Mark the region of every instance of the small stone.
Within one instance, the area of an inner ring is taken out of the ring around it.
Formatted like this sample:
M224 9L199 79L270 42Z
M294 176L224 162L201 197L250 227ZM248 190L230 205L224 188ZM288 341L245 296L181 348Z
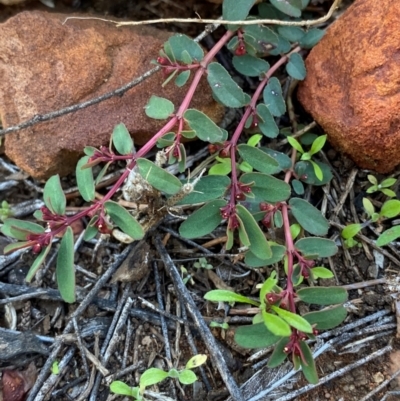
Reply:
M399 61L400 47L400 1L380 0L378 8L375 0L356 0L338 20L329 27L325 36L311 51L306 61L307 77L299 88L298 97L303 106L326 132L331 143L336 149L350 156L359 167L374 170L381 173L389 173L400 163L400 65Z
M116 28L114 24L96 20L65 20L66 15L35 11L20 13L0 25L0 118L4 128L19 124L34 117L85 101L114 90L140 76L154 66L150 62L157 57L164 43L172 34L152 27L128 27ZM8 135L5 139L5 152L18 166L35 178L45 179L54 174L65 175L72 172L85 146L97 147L108 144L115 125L123 122L133 137L136 145L144 145L166 122L148 118L143 109L151 95L169 98L177 108L184 98L188 87L178 88L172 82L162 89L163 78L160 71L125 93L84 109L33 126ZM190 107L197 108L219 123L223 116L225 109L214 101L206 80L202 79Z

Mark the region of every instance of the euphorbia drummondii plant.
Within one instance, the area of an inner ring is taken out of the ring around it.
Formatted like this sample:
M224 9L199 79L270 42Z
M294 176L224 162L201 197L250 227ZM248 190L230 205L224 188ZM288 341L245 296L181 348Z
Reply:
M85 156L78 162L76 173L79 191L89 207L74 216L65 216L66 201L58 175L50 178L44 188L44 207L34 216L46 226L13 219L6 220L2 228L3 233L20 241L6 247L6 253L21 248L29 248L38 255L27 276L29 282L44 261L56 237L62 237L58 251L56 274L59 291L66 302L75 302L74 239L71 224L83 217L91 218L85 233L86 241L101 233L111 233L115 226L134 239L143 238L145 230L135 217L111 198L124 186L124 193L140 192L130 198L143 201L153 198L153 204L164 206L205 203L180 226L180 234L187 238L198 238L210 233L221 224L226 224L227 241L224 247L229 251L238 241L249 268L259 268L276 264L282 267L281 282L274 273L261 285L259 302L225 291L213 291L205 295L208 300L246 302L259 308L253 325L240 327L236 333L236 341L242 346L258 348L277 343L269 364L273 367L290 355L296 368L301 366L309 381L315 382L317 377L311 352L305 340L314 337L318 331L336 326L344 320L346 312L342 305L347 296L342 288L307 287L305 283L332 276L330 271L321 266L315 266L315 260L334 255L337 249L333 241L318 237L328 234L328 222L314 206L300 197L291 197L291 192L302 195L303 183L322 186L332 178L329 167L318 160L318 153L326 138L315 139L309 152L304 152L301 142L292 141L292 158L268 147L268 139L277 137L280 132L275 120L286 113L280 80L273 75L284 68L291 79L302 80L306 74L302 53L316 44L324 32L318 29L305 30L295 26L228 25L226 32L206 55L196 42L182 34L173 35L164 45L155 63L160 66L167 83L173 80L177 86L188 85L187 94L178 108L168 99L152 96L146 107L147 117L166 120L165 125L138 151L123 123L115 127L109 147L85 148ZM196 138L209 144L210 151L218 152L219 161L227 159L230 166L223 174L208 174L186 185L162 168L163 163L178 163L182 173L185 169L185 154L184 138ZM285 20L298 19L309 0L270 0L270 4L260 3L255 11L258 15L248 16L256 0L223 0L223 19L231 21L259 18ZM243 109L243 116L231 136L199 110L190 108L190 103L203 76L207 79L215 99L226 107ZM250 96L241 89L222 65L214 61L215 56L224 45L233 52L233 66L241 75L259 78L256 90ZM102 200L95 200L95 186L112 162L126 160L127 168ZM300 316L296 306L298 301L329 307ZM265 231L283 227L285 237L284 244L266 240ZM155 164L144 157L157 146L161 149ZM246 142L241 135L247 130L261 134ZM105 164L97 177L93 179L93 166ZM289 225L289 213L298 223ZM272 67L265 59L274 55ZM297 158L296 149L300 149L301 157Z

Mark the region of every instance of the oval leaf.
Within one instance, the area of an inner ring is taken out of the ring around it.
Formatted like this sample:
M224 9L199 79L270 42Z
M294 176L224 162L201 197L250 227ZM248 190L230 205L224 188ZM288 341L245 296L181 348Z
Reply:
M194 356L186 363L185 369L193 369L200 366L205 363L207 359L207 355L203 354L199 354Z
M168 373L160 369L156 368L149 368L141 375L139 383L140 387L143 388L156 384L162 381L166 378L168 377Z
M308 30L306 34L300 39L299 44L302 48L306 49L310 49L316 45L324 35L325 34L325 30L323 30L314 28L309 30Z
M272 332L268 330L264 323L257 323L259 324L240 326L235 330L234 339L237 344L242 347L251 349L258 348L263 348L268 347L276 343L280 338L280 336L275 336Z
M301 0L270 0L270 3L280 11L287 15L291 16L292 17L300 17L301 15L301 9L302 5Z
M88 163L89 156L85 156L80 159L77 164L76 169L76 176L78 189L83 199L88 202L95 200L95 187L92 168L88 168L82 169L83 166Z
M320 305L330 305L339 304L343 303L347 301L348 297L347 291L343 288L339 287L312 287L308 288L303 288L297 291L298 298L306 303Z
M313 256L316 258L330 257L336 254L338 249L334 241L328 239L313 237L305 238L298 240L295 245L298 250L305 256Z
M392 218L400 214L400 201L398 200L387 200L383 205L381 209L380 216L382 216L388 218Z
M173 114L174 110L174 104L170 100L153 95L152 95L149 101L145 107L145 112L148 117L155 119L165 119L169 117Z
M358 223L356 224L350 224L345 227L342 231L341 236L345 239L353 238L362 228L362 225Z
M182 188L182 184L178 178L159 167L154 163L149 160L142 158L137 159L137 164L139 171L140 175L154 187L158 190L170 195L176 194Z
M133 146L133 141L126 127L122 122L114 127L112 135L112 141L114 146L118 153L122 155L126 155L132 153L134 145Z
M273 158L261 150L257 148L250 146L246 144L240 144L237 148L240 156L254 168L259 171L263 173L270 174L274 174L281 169L280 168L278 162Z
M254 4L256 0L243 0L239 1L235 0L223 0L223 20L237 21L244 20L248 15L251 8Z
M400 237L400 226L395 226L391 228L382 233L378 238L376 242L377 247L378 246L382 246L386 245Z
M189 385L194 383L197 379L197 378L196 374L192 371L188 369L186 369L179 372L178 378L179 382L185 385Z
M224 290L212 290L208 292L204 295L204 299L214 302L237 302L244 303L256 306L258 307L259 303L239 294L236 293L232 291Z
M132 390L130 386L129 386L125 383L121 381L113 381L110 385L110 391L114 393L115 394L121 395L132 396Z
M31 233L40 234L45 232L44 228L38 224L31 222L17 219L13 218L7 218L2 226L0 230L4 235L21 240L26 240L27 235Z
M184 118L195 133L198 138L204 141L212 143L222 141L224 136L222 129L217 126L210 118L203 113L195 109L188 109L184 114Z
M245 262L248 267L255 268L269 266L282 260L286 252L286 247L281 245L272 245L270 246L272 253L271 258L265 259L260 259L250 251L246 252L245 258Z
M306 70L304 62L302 57L298 53L294 53L289 56L289 61L286 65L286 70L289 75L293 78L297 80L304 80L306 76Z
M246 76L257 77L264 73L266 73L270 67L269 63L264 60L254 56L247 54L242 56L234 56L232 61L233 65L238 72Z
M273 368L278 366L287 358L288 354L284 352L284 349L291 339L287 337L284 337L275 345L274 350L270 357L267 365L269 368Z
M42 249L42 250L33 263L30 268L25 279L25 281L30 282L35 275L38 270L44 262L46 257L49 252L51 248L51 244L49 244L46 248Z
M312 328L308 321L296 314L280 308L276 306L272 305L271 307L277 315L281 317L283 319L291 326L305 333L312 333Z
M305 319L318 330L326 330L334 328L340 325L345 319L347 315L347 309L341 305L337 305L337 306L326 308L320 311L308 313L302 316Z
M282 91L280 82L276 77L272 77L268 82L263 92L263 96L264 102L267 106L272 115L276 117L279 117L285 113L286 109L286 105L282 95Z
M61 215L65 214L66 203L66 199L63 191L61 185L59 175L55 175L50 177L46 183L44 188L43 199L46 205L50 211L54 214Z
M169 38L168 42L176 60L181 61L186 64L190 64L188 56L191 58L189 59L199 62L204 58L204 52L200 45L192 39L186 35L182 34L177 34Z
M302 341L300 341L300 346L302 353L302 359L301 357L300 362L302 369L303 373L308 382L312 384L317 384L318 382L318 375L316 370L315 363L312 353L309 347L306 342Z
M72 228L68 227L62 239L57 257L56 272L56 277L59 291L64 301L68 303L75 303L75 279L74 256L74 241Z
M291 334L291 329L289 325L281 318L278 316L274 314L269 313L262 309L262 313L263 321L268 330L272 332L275 336L285 337L289 337Z
M268 108L265 104L261 103L256 107L258 118L259 116L258 126L262 133L267 137L272 138L276 138L279 133L279 129L275 121L273 116Z
M132 238L136 240L141 240L144 236L144 231L142 227L130 213L124 208L117 203L113 201L107 201L104 205L105 210L112 220L124 233L128 235Z
M199 209L189 216L187 220L183 222L179 229L181 235L186 238L197 238L206 235L210 233L220 224L222 220L221 213L220 209L228 203L226 201L219 199L210 202Z
M293 214L297 221L305 230L314 235L325 235L328 233L329 225L328 221L322 215L320 211L305 200L298 198L292 198L289 202L290 207Z

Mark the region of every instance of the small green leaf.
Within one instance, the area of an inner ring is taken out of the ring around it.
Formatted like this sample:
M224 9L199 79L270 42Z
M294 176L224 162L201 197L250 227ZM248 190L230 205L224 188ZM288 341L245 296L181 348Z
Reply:
M312 328L310 324L303 318L300 316L296 314L280 308L274 305L270 306L274 312L280 317L286 321L289 325L305 333L312 333Z
M266 137L271 138L276 138L279 133L279 129L275 121L273 116L268 108L265 104L262 103L257 105L256 109L259 119L258 126L261 131Z
M149 101L145 107L145 112L148 117L155 119L165 119L169 117L173 114L175 108L173 104L170 100L153 95L152 95Z
M298 224L293 224L290 226L290 230L293 240L295 240L297 238L301 231L301 226Z
M390 197L395 197L396 195L397 194L393 191L389 189L385 188L384 188L380 190L382 191L381 192L387 196Z
M179 179L165 170L159 167L154 163L147 159L141 158L136 160L140 175L154 187L158 190L170 195L176 194L181 189L182 185Z
M303 318L307 320L311 325L315 325L316 330L328 330L338 326L344 321L347 315L347 309L341 305L336 305L338 306L329 307L319 311L315 312L311 312L304 315Z
M286 39L293 43L295 42L299 42L305 34L304 30L302 28L294 26L278 26L277 30L280 35Z
M228 203L224 200L218 199L210 202L205 205L196 211L187 218L182 224L179 229L180 234L184 237L189 239L201 237L210 233L220 224L222 220L221 213L220 209Z
M59 366L59 365L58 361L54 361L52 365L51 370L52 374L57 375L58 375L60 371Z
M378 181L376 177L372 175L367 175L367 178L369 182L375 185L378 185Z
M399 225L391 228L382 233L378 238L376 242L377 247L378 246L382 246L386 245L400 237L400 227Z
M269 63L264 60L254 56L247 54L242 56L234 56L232 60L233 65L238 72L246 76L257 77L264 73L268 71L270 67Z
M105 209L107 213L110 217L113 222L126 234L132 238L136 240L142 239L144 235L144 231L142 227L130 213L124 208L117 203L113 201L106 201L104 205Z
M63 191L61 185L59 175L55 175L50 177L46 183L44 187L43 199L48 209L54 214L61 215L65 214L66 203L66 199Z
M189 70L181 72L178 76L177 76L175 80L175 84L179 87L183 87L186 84L190 77L191 72Z
M387 188L395 184L396 180L396 178L386 178L388 179L384 179L381 183L380 185L381 187L382 188Z
M169 38L168 42L176 60L184 62L185 64L189 64L187 56L189 56L193 60L200 62L204 57L204 52L201 46L196 42L192 39L186 35L178 33Z
M141 376L139 382L140 387L143 388L159 383L168 377L168 373L160 369L156 368L148 368Z
M362 225L360 224L349 224L343 229L341 234L342 238L347 239L352 238L362 229Z
M294 137L288 136L287 139L289 143L294 149L303 154L305 152L302 147L301 145Z
M202 365L206 362L207 358L207 355L203 354L199 354L194 356L186 363L185 369L193 369Z
M95 186L94 184L92 168L81 169L89 160L89 156L83 156L78 162L76 168L76 176L78 189L83 199L88 202L95 200Z
M305 230L314 235L326 235L328 231L329 227L329 223L322 215L320 211L306 201L300 198L291 198L289 202L290 208L294 216L298 222Z
M168 373L168 377L172 378L176 378L175 379L179 377L179 373L175 368L171 368L173 369L170 369Z
M204 299L214 302L237 302L249 304L258 307L259 303L250 299L250 298L243 296L232 291L224 290L212 290L208 292L204 295Z
M289 343L290 339L291 338L285 337L283 337L275 346L273 352L270 357L267 365L269 368L273 368L278 366L287 358L288 354L284 352L285 346Z
M263 92L263 96L264 102L267 106L272 115L276 117L279 117L285 113L286 109L286 105L282 95L282 91L280 82L276 77L272 77L268 82Z
M316 176L318 180L322 181L323 179L323 174L322 170L319 165L312 160L310 160L310 162L312 165L314 169L315 176Z
M313 256L316 258L331 257L337 253L338 249L334 241L328 239L315 237L306 237L308 238L303 238L296 242L295 246L297 250L301 252L305 257L309 256Z
M321 135L323 136L318 136L313 142L311 148L309 152L312 156L313 155L317 153L322 149L326 142L327 136L328 135Z
M110 385L110 391L114 393L115 394L121 395L132 396L132 388L125 383L121 381L113 381Z
M0 230L4 235L21 240L26 240L28 235L32 233L37 234L41 234L45 232L44 228L38 224L28 221L20 220L13 218L7 218L2 226Z
M211 167L208 172L209 175L215 175L224 176L228 175L231 171L232 168L231 163L231 159L229 158L221 158L217 156L216 159L218 162Z
M300 54L296 53L294 53L289 56L289 60L287 64L286 65L286 70L289 75L293 78L297 80L304 80L306 76L306 70L305 66L304 61Z
M287 15L291 16L292 17L300 17L301 15L301 11L302 5L301 0L270 0L270 3L280 11Z
M347 291L343 288L339 287L311 287L298 290L297 294L300 300L307 303L321 305L327 305L340 304L346 302L348 297Z
M392 218L395 217L400 214L400 201L398 200L387 200L383 205L380 212L380 216L388 218Z
M375 209L371 201L367 198L363 198L363 206L368 215L371 216L375 213Z
M280 317L274 314L269 313L267 312L263 309L262 311L263 321L268 330L272 332L275 336L285 337L289 337L291 334L291 329L288 323L287 323Z
M275 159L278 163L281 171L284 170L290 169L292 167L292 163L290 157L289 157L285 154L269 148L262 147L261 150L262 150L269 155Z
M184 114L184 118L187 122L192 130L195 131L197 137L202 140L208 142L213 143L222 141L224 135L223 130L216 125L210 118L203 113L195 109L188 109Z
M25 281L29 283L35 275L38 270L44 262L46 257L49 252L51 248L51 242L47 247L43 249L32 264L29 270L25 279Z
M325 30L318 29L314 28L315 29L311 29L300 39L299 44L302 48L306 49L310 49L316 45L324 35L325 34Z
M188 369L186 369L179 372L179 374L178 379L181 384L188 385L193 384L197 379L197 378L196 374L192 371Z
M75 279L74 256L74 240L72 228L68 227L62 239L57 257L56 272L56 277L59 291L64 301L68 303L75 303Z
M272 257L272 252L267 240L266 239L264 234L251 214L245 207L240 204L236 206L236 210L238 215L243 222L244 228L248 236L250 243L249 250L256 256L261 259L266 259Z
M332 179L332 174L330 169L328 165L324 163L317 161L313 161L313 165L308 161L300 161L295 164L295 171L301 181L308 184L315 185L324 185ZM315 173L315 169L314 167L316 163L319 166L322 172L323 176L321 180L317 178Z
M280 336L275 336L272 332L268 330L264 323L258 323L258 324L239 326L235 331L234 339L236 343L240 346L244 348L248 348L252 349L257 348L264 348L272 345L277 342L280 338Z
M243 107L249 103L249 98L231 77L224 67L218 63L214 62L209 64L207 71L208 73L207 78L208 82L217 100L218 100L225 106L234 108Z
M276 278L276 272L273 272L269 278L264 282L260 290L259 296L261 304L262 305L266 304L265 303L265 296L273 290L278 281Z
M301 195L305 194L304 193L304 186L302 182L296 179L293 179L291 182L293 189L294 190L296 194Z
M256 0L243 0L239 1L235 0L224 0L223 5L223 19L225 20L236 21L245 20L248 15L251 8L254 4Z
M239 144L237 149L241 157L247 162L254 168L259 171L266 174L273 174L280 170L278 162L273 158L266 153L261 150L257 148L252 147L246 144Z
M5 246L3 250L3 255L6 255L20 249L31 247L32 244L31 241L21 241L17 242L11 243Z
M315 267L311 269L312 276L316 279L321 278L326 279L333 278L334 276L332 272L330 270L323 267Z
M312 384L317 384L318 382L318 376L315 365L315 361L314 361L312 353L309 347L306 342L302 341L300 341L300 346L302 353L302 359L301 357L300 362L302 369L303 373L308 382Z
M272 252L272 257L265 259L260 259L250 251L246 252L245 258L245 262L248 267L255 268L260 267L269 266L282 260L286 252L286 247L281 245L273 245L273 243L270 247Z
M127 155L133 152L134 147L132 139L126 127L123 123L121 123L115 126L112 134L112 138L113 144L118 153L122 155Z
M240 243L241 247L246 247L246 248L250 247L251 244L243 223L240 217L238 216L236 216L238 220L239 224L238 231Z
M254 134L248 139L247 143L249 146L256 147L258 145L262 138L262 135L258 134Z

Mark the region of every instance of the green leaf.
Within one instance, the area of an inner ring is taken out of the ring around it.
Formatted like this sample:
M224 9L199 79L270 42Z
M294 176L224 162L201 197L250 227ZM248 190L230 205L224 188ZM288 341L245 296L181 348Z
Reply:
M307 320L311 325L315 325L316 330L326 330L331 329L340 325L345 319L347 315L347 309L341 305L331 307L315 312L311 312L304 315L303 318Z
M301 145L294 137L288 136L287 139L289 143L294 149L303 154L304 152L304 151Z
M310 160L310 162L312 165L314 169L315 176L316 176L318 180L322 181L323 179L323 173L321 169L317 163L316 163L312 160Z
M291 182L293 189L297 195L303 195L304 193L304 187L301 181L297 180L298 179L293 179Z
M262 311L263 321L268 330L272 332L275 336L285 337L289 337L290 336L292 331L291 330L290 326L280 317L274 314L269 313L267 312L263 309Z
M282 91L281 86L279 81L276 77L272 77L268 82L263 92L263 96L264 102L267 106L272 115L276 117L279 117L285 113L286 109L286 105L282 95Z
M264 60L254 56L247 54L241 56L234 56L232 60L233 65L236 70L243 75L253 77L257 77L264 73L268 71L270 67L269 63Z
M311 271L313 278L317 279L320 278L326 279L333 278L334 276L332 272L330 270L323 267L315 267L311 269Z
M254 168L259 171L266 174L274 174L280 170L278 162L273 158L261 150L257 148L252 147L246 144L241 144L236 147L240 155L240 156Z
M383 205L380 212L380 216L388 218L392 218L400 214L400 201L398 200L387 200Z
M61 185L59 175L55 175L50 177L46 183L44 187L43 199L48 209L54 214L61 215L65 214L66 203L66 199L63 191Z
M175 84L179 87L183 87L186 84L190 77L191 72L189 70L181 72L178 76L177 76L175 80Z
M108 169L111 164L111 162L107 162L100 171L96 178L95 182L95 186L99 184L102 179L105 175Z
M257 348L265 348L272 345L278 341L280 337L275 335L270 331L267 328L263 323L257 323L259 324L239 326L235 331L234 338L235 342L240 346L244 348L248 348L252 349Z
M300 17L301 15L301 11L302 5L301 0L270 0L270 3L280 11L287 15L291 16L292 17Z
M343 229L341 234L342 238L347 239L352 238L362 229L362 225L360 224L349 224Z
M326 235L328 231L329 227L329 223L322 215L319 210L304 200L299 198L291 198L289 202L290 208L293 214L297 221L305 230L314 235Z
M89 241L94 238L97 234L98 233L98 229L96 226L92 226L88 225L85 231L84 236L84 241Z
M66 303L75 303L75 279L74 256L74 240L72 228L68 227L62 239L57 257L56 272L56 279L61 296Z
M292 163L290 158L285 154L269 148L261 147L263 148L259 148L272 157L278 162L281 171L282 170L286 170L291 168L292 167Z
M250 240L245 229L243 222L239 216L236 216L238 220L239 224L238 231L240 243L241 247L245 247L247 248L251 246Z
M286 65L286 70L289 75L293 78L297 80L304 80L306 76L306 70L305 65L303 59L300 54L296 53L294 53L289 56L289 60L287 64Z
M231 159L229 158L223 158L215 157L218 162L211 167L208 172L209 175L215 175L224 176L228 175L231 171L232 170L231 163Z
M249 103L249 98L231 77L225 68L221 64L214 62L209 64L207 71L208 72L207 79L210 86L217 100L218 100L225 106L233 108L243 107Z
M314 161L312 165L309 161L300 161L295 164L295 171L301 181L308 184L313 185L324 185L331 180L332 176L331 170L327 164L318 161ZM322 172L323 176L322 180L317 178L315 173L315 169L314 167L316 163L319 166Z
M188 369L186 369L179 372L179 374L178 379L181 384L188 385L193 384L197 379L197 378L196 374L192 371Z
M219 198L224 195L230 185L231 181L230 178L225 176L210 175L200 178L195 187L193 192L184 197L177 205L196 204L205 202ZM194 180L190 180L190 182Z
M83 199L88 202L95 200L95 186L93 178L93 173L92 168L81 169L83 168L81 167L88 163L89 156L83 156L78 162L76 168L76 176L78 189Z
M254 194L257 201L263 201L271 203L281 202L289 198L290 194L290 186L285 182L274 177L273 176L261 173L245 173L240 178L240 182L246 184L255 183L251 188L253 194Z
M245 207L239 204L236 207L237 214L243 222L244 228L248 236L250 243L249 250L256 256L261 259L266 259L272 257L272 252L267 240L266 239L264 234L251 214Z
M173 114L174 110L174 105L170 100L153 95L152 95L149 101L145 107L145 112L148 117L155 119L165 119L169 117Z
M7 218L2 226L0 230L4 235L21 240L26 240L28 235L32 233L37 234L41 234L45 232L44 228L38 224L31 222L17 219L13 218Z
M289 343L290 339L290 338L286 337L283 337L275 346L273 352L270 357L267 365L269 368L273 368L278 366L287 358L288 354L284 352L285 346Z
M132 396L132 388L125 383L121 381L113 381L110 385L110 391L114 393L115 394L121 395Z
M302 28L294 26L278 26L277 30L280 35L286 39L293 43L295 42L299 42L305 34L304 30Z
M313 256L313 258L317 258L330 257L337 253L338 249L334 241L328 239L315 237L306 237L308 238L303 238L297 241L295 244L296 249L302 253L305 257L309 256Z
M237 21L246 19L252 6L253 6L256 0L243 0L239 1L235 0L224 0L223 5L223 20Z
M201 237L210 233L220 224L222 220L221 213L220 209L228 203L224 200L218 199L208 203L196 211L187 218L181 225L179 229L180 234L184 237L189 239Z
M47 247L43 249L32 264L29 270L25 279L25 281L29 283L35 275L38 270L44 262L46 257L49 252L51 248L51 242Z
M325 30L317 29L318 28L314 28L312 29L311 29L300 39L299 44L302 48L306 49L310 49L316 45L324 35L325 34Z
M175 379L179 377L179 373L177 369L173 368L171 369L170 369L168 373L168 377L173 378Z
M202 140L208 142L213 143L222 141L224 136L223 130L216 125L210 118L203 113L195 109L188 109L184 114L184 118L187 122L192 130L195 131L197 137Z
M280 317L286 321L289 325L305 333L312 333L312 328L310 324L303 318L300 316L296 314L280 308L274 305L270 306L274 312Z
M385 188L384 188L380 190L382 191L381 192L387 196L390 197L395 197L396 195L397 194L393 191L389 189Z
M348 296L347 292L344 288L338 287L312 287L308 288L303 288L297 291L297 294L300 300L307 303L321 305L330 305L343 303L347 301Z
M378 246L382 246L386 245L400 237L400 226L395 226L391 228L382 233L378 238L376 242L377 247Z
M115 126L112 134L112 138L113 144L118 153L122 155L127 155L132 153L134 149L133 141L126 127L123 123L121 123Z
M16 242L8 244L4 247L3 251L3 255L6 255L20 249L26 248L31 246L31 241L18 241L20 242Z
M151 185L158 190L170 195L174 195L181 189L182 185L179 179L165 170L159 167L154 163L147 159L141 158L136 160L140 175Z
M141 376L139 382L140 387L143 388L156 384L162 381L166 378L168 377L168 373L160 369L156 368L148 368Z
M199 354L194 356L186 363L185 369L193 369L202 365L206 362L207 358L207 355L203 354Z
M232 291L224 290L210 290L212 291L208 291L204 296L204 299L214 302L238 302L252 305L257 307L259 306L259 302L254 301L249 298L236 293Z
M387 188L395 184L396 180L396 178L388 178L386 179L385 179L381 182L380 187L383 188Z
M297 238L301 231L301 226L298 224L293 224L290 226L290 230L293 240L295 240Z
M302 358L300 358L300 362L302 369L304 375L308 382L312 384L317 384L318 382L318 376L315 365L315 361L314 361L312 353L309 347L306 342L302 341L300 341L300 346L302 353Z
M372 175L367 175L367 177L368 181L376 186L378 185L378 181L376 177Z
M322 149L326 142L327 136L328 135L321 135L323 136L318 136L313 142L313 143L309 152L312 156L313 155L317 153Z
M187 53L191 59L200 62L204 57L204 52L199 44L189 37L183 34L177 34L169 38L168 42L176 60L186 63L187 59Z
M278 281L276 278L276 272L272 272L271 276L264 282L260 290L259 296L261 304L262 305L266 304L265 303L265 296L273 290Z
M370 216L374 215L375 211L375 209L371 201L367 198L363 198L363 206L368 215Z
M142 227L130 213L124 208L117 203L113 201L106 201L104 205L105 209L107 213L110 217L113 222L126 234L135 240L139 240L142 239L144 235L144 231Z
M286 252L286 247L281 245L273 245L273 244L269 247L271 248L272 256L266 259L260 259L250 251L246 252L245 258L245 262L248 267L255 268L260 267L269 266L282 260Z
M257 105L256 109L259 119L258 126L261 131L266 137L271 138L276 138L279 133L279 129L275 121L273 116L268 108L265 104L262 103Z
M262 138L262 135L258 134L254 134L248 139L247 143L249 146L256 147L258 145Z

